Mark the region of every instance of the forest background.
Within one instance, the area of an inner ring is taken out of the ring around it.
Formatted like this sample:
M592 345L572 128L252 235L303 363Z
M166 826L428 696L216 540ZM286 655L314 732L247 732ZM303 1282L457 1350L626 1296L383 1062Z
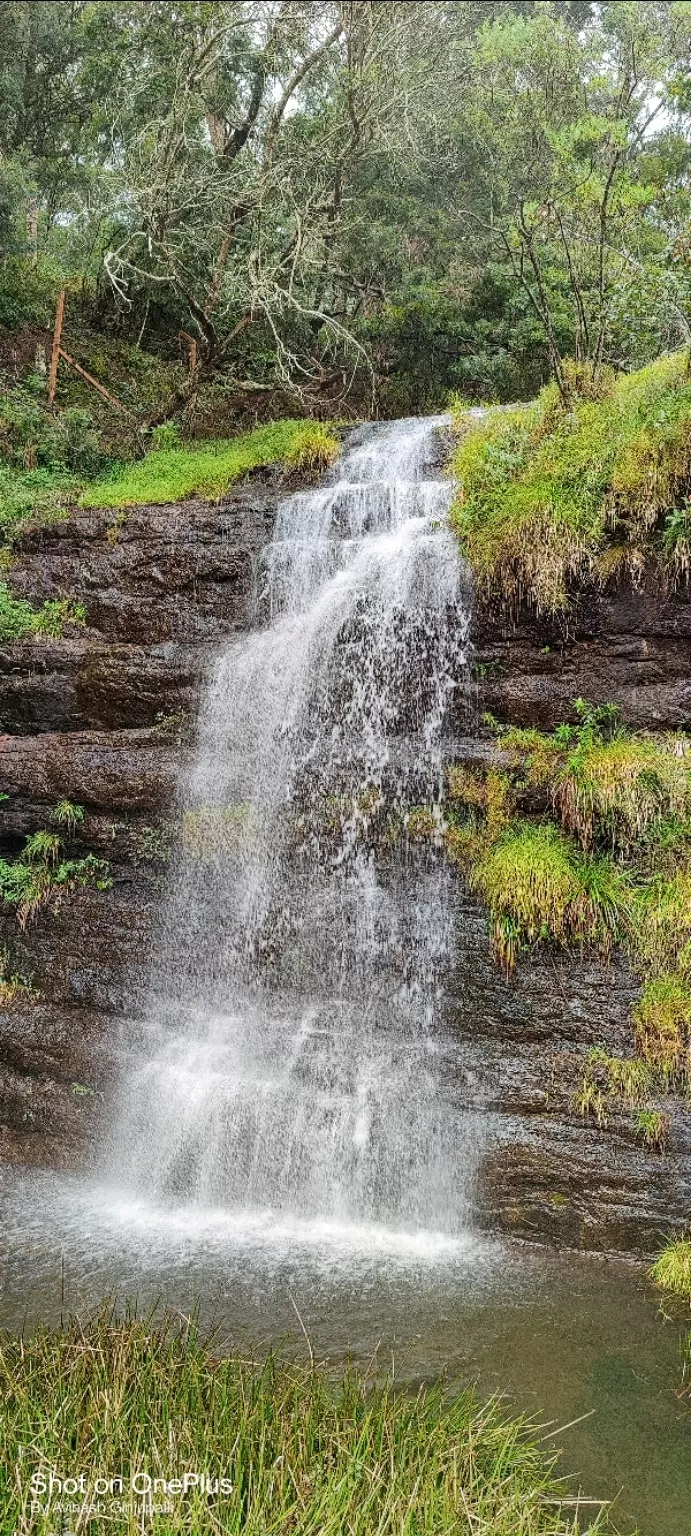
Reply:
M227 436L233 425L285 414L330 417L435 411L455 395L471 401L527 400L551 377L568 394L568 357L595 376L603 365L626 371L691 341L690 3L630 3L356 0L351 3L251 0L127 3L0 3L0 370L0 456L15 468L97 474L110 459L140 453L155 433ZM114 397L116 406L63 364L55 418L42 418L53 320L60 288L66 288L65 347Z

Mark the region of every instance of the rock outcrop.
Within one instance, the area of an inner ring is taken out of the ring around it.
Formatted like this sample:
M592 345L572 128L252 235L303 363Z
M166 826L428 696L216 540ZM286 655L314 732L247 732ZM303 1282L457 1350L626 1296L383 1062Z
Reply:
M479 609L473 624L475 685L481 706L502 721L548 730L573 715L572 702L577 697L618 704L627 723L634 729L688 729L691 724L691 588L685 585L671 592L651 567L634 588L628 580L586 587L566 615L550 621L523 614L513 623L495 610Z
M31 639L0 647L0 851L16 855L27 835L48 824L57 801L69 800L84 808L83 821L68 835L71 858L93 853L109 861L112 887L75 889L59 903L47 903L23 930L8 908L0 919L5 971L28 978L33 992L10 994L0 1010L0 1158L67 1166L81 1163L106 1113L117 1072L123 1018L135 1008L156 925L165 877L166 839L176 820L176 786L193 726L200 681L219 641L253 623L256 564L271 526L278 484L260 477L218 503L75 513L63 521L22 535L11 575L16 591L36 602L67 595L85 604L88 625L61 640ZM587 1248L650 1249L669 1225L686 1217L691 1189L691 1130L684 1106L673 1103L670 1148L665 1156L643 1150L626 1115L612 1115L604 1128L582 1120L572 1105L587 1048L603 1043L611 1053L631 1054L629 1008L636 985L622 966L539 953L507 981L491 962L485 917L459 887L457 959L446 1002L447 1023L457 1043L465 1104L485 1127L478 1190L478 1220L495 1229ZM691 602L687 593L666 594L651 573L638 591L627 585L584 593L567 622L547 624L523 615L514 625L482 608L475 614L472 697L478 715L488 709L501 720L550 728L570 714L574 696L618 703L633 726L691 728ZM465 687L453 755L473 765L497 751L490 744L468 738Z

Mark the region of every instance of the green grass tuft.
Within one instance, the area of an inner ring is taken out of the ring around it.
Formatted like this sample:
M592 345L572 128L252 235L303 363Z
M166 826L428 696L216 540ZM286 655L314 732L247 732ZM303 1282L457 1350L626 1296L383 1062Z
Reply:
M120 1323L106 1312L83 1326L75 1322L56 1335L42 1330L29 1340L0 1335L0 1521L3 1530L26 1529L43 1536L58 1527L55 1515L30 1515L31 1476L61 1469L86 1481L144 1472L169 1480L197 1470L229 1479L233 1491L216 1499L195 1488L170 1499L172 1513L121 1516L111 1528L134 1535L145 1527L161 1536L197 1536L210 1531L283 1536L415 1536L442 1531L454 1536L575 1536L580 1524L568 1486L554 1478L555 1459L524 1419L512 1418L495 1402L480 1406L471 1390L451 1395L442 1384L407 1394L350 1370L339 1380L320 1367L211 1357L192 1324L129 1317ZM97 1516L76 1523L85 1536L94 1536L104 1522ZM605 1515L589 1511L591 1531L604 1531Z
M579 744L569 755L554 779L553 798L564 828L576 834L584 847L591 847L595 833L619 848L630 848L653 825L669 818L684 819L691 807L691 780L686 752L678 750L678 743L672 739L633 738L621 732L609 740L595 740Z
M655 1283L670 1294L691 1301L691 1240L670 1238L650 1271L650 1276Z
M667 973L648 981L634 1009L634 1020L639 1050L646 1061L655 1067L664 1079L686 1082L689 1077L691 1034L691 986L679 973Z
M489 909L494 931L494 949L504 968L512 969L515 948L545 940L562 945L576 943L594 946L607 953L623 929L629 898L628 884L623 873L606 857L593 858L583 853L574 842L549 823L516 822L472 865L470 887L481 895ZM507 944L507 921L513 944Z
M660 1110L652 1109L640 1109L636 1117L636 1129L646 1148L662 1153L666 1150L669 1140L671 1124L669 1116Z
M586 398L577 379L568 410L550 385L532 405L494 413L479 421L460 416L461 438L453 466L460 488L451 517L482 594L515 608L526 602L540 612L555 613L566 607L571 586L600 565L603 577L611 573L613 550L617 560L636 570L643 550L652 544L672 575L684 574L689 562L689 520L684 509L691 484L691 385L685 353L664 357L636 373L605 382L607 387Z
M12 641L32 635L59 638L69 625L83 625L87 616L84 607L68 598L56 599L45 602L40 609L35 609L26 600L13 596L6 583L0 582L0 642Z
M64 838L54 830L40 829L26 838L25 845L19 857L11 860L0 858L0 902L14 909L20 926L24 929L43 907L50 906L56 913L64 896L80 887L93 886L102 890L112 886L108 863L92 854L77 859L65 858ZM64 827L68 836L72 836L83 817L83 809L63 800L54 809L50 818Z
M83 506L120 508L133 505L173 503L196 494L212 500L222 497L232 484L251 470L277 463L285 463L290 470L324 468L333 461L339 449L338 441L323 424L307 420L281 420L261 427L230 440L218 440L182 447L164 448L148 453L144 459L127 465L89 486L80 499Z
M676 971L683 977L691 976L691 869L683 867L670 878L655 875L637 892L632 909L632 927L637 956L648 975L663 975L667 972Z

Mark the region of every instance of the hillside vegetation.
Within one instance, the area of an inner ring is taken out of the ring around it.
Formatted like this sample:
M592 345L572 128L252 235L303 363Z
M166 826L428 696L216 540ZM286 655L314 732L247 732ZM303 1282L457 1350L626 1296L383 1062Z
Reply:
M340 451L339 440L324 424L307 420L281 420L238 435L235 439L167 447L164 434L160 439L161 447L145 456L143 460L116 469L108 476L89 485L79 498L82 506L119 508L135 505L174 503L194 494L217 500L242 476L261 467L280 464L286 471L306 474L319 473L328 468ZM176 442L177 434L173 426L169 438Z
M4 423L6 462L0 461L0 562L7 579L0 581L0 642L32 635L60 636L68 625L82 625L89 619L85 609L67 594L36 609L11 591L12 545L23 528L33 523L54 521L67 515L71 505L120 509L135 505L176 503L194 494L216 500L244 475L261 468L279 466L288 479L293 473L305 478L324 472L340 452L340 440L326 424L308 420L278 420L226 439L182 443L176 423L166 423L149 435L154 446L141 458L113 464L107 473L90 480L77 472L93 450L91 419L85 412L80 425L87 438L83 457L75 452L71 469L64 444L69 435L64 419L70 412L52 413L34 401L31 413L18 407L16 390L9 410L5 396L5 416L0 415L0 454ZM33 461L43 460L29 470L19 468L29 444Z
M587 371L569 364L570 397L564 402L555 383L546 387L532 404L486 414L483 419L457 414L459 441L453 465L460 486L451 519L482 595L514 608L525 602L540 612L554 613L566 607L569 594L584 576L604 581L617 573L639 574L647 561L654 560L670 582L687 576L691 567L691 379L688 354L679 351L626 376L602 370L594 381Z
M665 1112L650 1097L691 1088L691 742L685 734L655 736L626 730L612 706L593 707L577 700L577 725L563 725L550 735L533 729L497 728L503 766L471 771L459 766L449 769L443 841L447 854L487 906L494 956L507 974L538 944L578 948L608 957L618 945L640 979L642 990L631 1014L631 1058L612 1058L601 1049L591 1053L574 1107L606 1124L608 1104L620 1104L635 1112L637 1130L644 1141L663 1151L669 1128Z

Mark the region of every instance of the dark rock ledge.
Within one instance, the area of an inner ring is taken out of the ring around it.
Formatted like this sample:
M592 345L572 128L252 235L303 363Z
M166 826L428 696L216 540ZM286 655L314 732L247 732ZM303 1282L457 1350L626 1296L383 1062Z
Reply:
M0 918L0 944L8 948L12 969L32 979L37 995L0 1008L0 1158L69 1167L85 1161L113 1094L124 1017L136 1007L160 907L165 866L150 853L150 835L174 818L176 784L202 676L218 641L252 623L256 563L270 527L278 488L259 479L213 506L196 500L177 507L75 513L64 522L23 535L11 578L17 590L34 601L69 594L87 607L88 628L60 641L27 640L0 648L0 787L0 852L16 853L28 833L46 825L55 802L67 798L86 808L75 853L94 851L111 862L113 889L76 891L56 913L44 909L23 932L9 911ZM507 982L490 960L485 918L459 888L456 965L445 1003L453 1094L482 1133L477 1202L480 1224L526 1237L597 1249L649 1250L688 1214L691 1191L691 1125L686 1105L672 1101L670 1149L665 1156L643 1152L625 1113L598 1129L573 1112L573 1100L588 1047L602 1043L612 1053L631 1054L629 1007L636 987L623 967L540 953ZM569 714L573 696L618 703L636 727L691 729L691 604L686 593L666 595L650 576L639 593L628 587L583 593L568 624L540 624L524 616L515 625L482 608L474 618L473 705L506 721L549 728ZM459 718L454 753L472 764L494 750L467 737L467 720Z

